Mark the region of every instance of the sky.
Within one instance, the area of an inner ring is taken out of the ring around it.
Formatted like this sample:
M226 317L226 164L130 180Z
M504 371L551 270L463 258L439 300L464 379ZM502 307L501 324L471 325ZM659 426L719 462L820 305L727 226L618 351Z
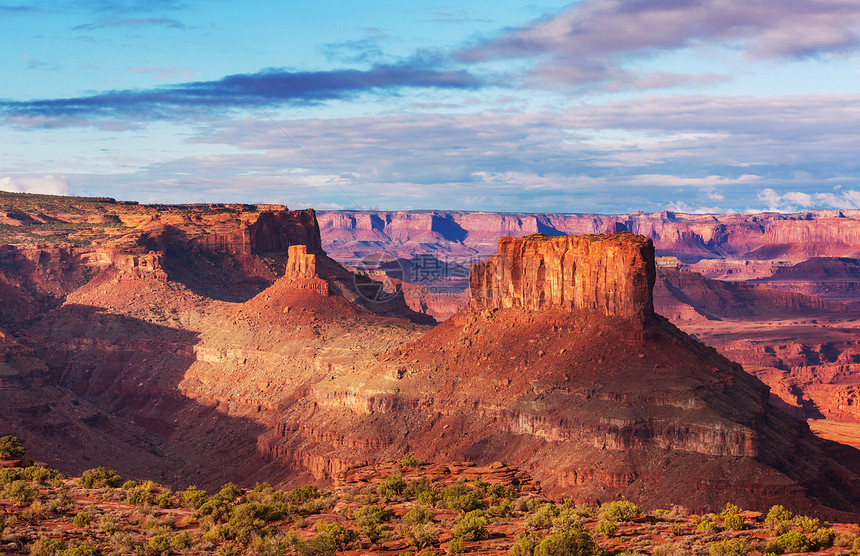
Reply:
M0 0L0 190L91 196L163 203L232 202L285 204L293 208L384 210L434 209L521 212L615 213L672 211L702 213L860 209L860 0L582 0L577 2L478 0L449 4L429 0L367 1L87 0L31 2Z

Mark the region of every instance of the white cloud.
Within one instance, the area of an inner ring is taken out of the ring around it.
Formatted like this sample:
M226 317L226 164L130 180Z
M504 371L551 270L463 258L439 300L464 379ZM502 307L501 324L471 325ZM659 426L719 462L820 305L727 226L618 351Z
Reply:
M767 211L776 212L794 212L798 210L827 208L840 209L860 209L860 191L852 189L843 191L840 187L836 187L837 193L807 193L794 191L792 192L780 193L771 188L765 188L758 193L757 199L764 203Z
M39 176L10 176L0 177L0 190L5 191L21 193L33 193L55 195L68 195L70 190L69 180L65 176L45 175Z

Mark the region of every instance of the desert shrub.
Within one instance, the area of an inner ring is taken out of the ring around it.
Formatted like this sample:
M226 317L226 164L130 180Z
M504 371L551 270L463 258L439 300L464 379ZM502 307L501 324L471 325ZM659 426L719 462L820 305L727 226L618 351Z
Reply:
M567 508L562 509L558 515L552 519L552 531L556 533L576 529L582 529L582 519L576 511L575 509L567 507Z
M319 498L321 495L318 489L312 485L304 485L286 493L287 500L296 503L304 503Z
M739 538L734 538L711 544L709 547L709 556L745 556L750 550L749 544L745 539Z
M581 530L573 530L565 532L551 535L540 542L534 549L534 556L600 556L606 553L600 548L589 534Z
M58 556L99 556L99 552L91 546L87 545L80 545L68 548L58 553Z
M518 500L516 504L517 511L524 513L530 513L534 511L545 503L545 501L537 497L532 496L524 498Z
M221 490L212 497L228 502L232 502L244 494L244 490L239 487L232 482L228 482L222 486Z
M390 498L404 494L407 484L401 473L397 473L383 480L377 487L377 493L384 498Z
M408 497L413 498L417 498L421 493L428 492L433 492L433 488L431 482L425 477L420 477L420 479L409 481L403 493Z
M415 457L414 453L409 453L400 458L400 466L407 468L412 468L422 465L420 464L424 463Z
M813 542L803 533L796 531L791 531L779 536L768 548L768 551L772 551L777 553L792 552L808 552L814 548Z
M338 550L346 550L358 540L359 536L359 532L355 530L344 527L338 524L317 522L316 530L327 535L332 539Z
M707 535L711 535L716 534L719 530L718 526L713 522L706 519L699 522L697 526L697 531L702 534Z
M213 497L198 508L195 513L198 517L203 516L210 516L214 522L225 522L230 519L232 511L232 507L230 503L220 498Z
M130 489L125 492L126 500L128 503L140 506L151 501L154 483L150 481L147 481Z
M497 504L493 505L488 508L486 513L492 517L500 518L510 516L512 512L512 505L510 499L504 498Z
M808 535L811 541L816 548L820 549L829 547L833 545L836 538L836 533L832 528L826 527L828 528L820 528Z
M47 506L50 512L60 515L67 512L75 507L75 500L64 492L59 492L55 497L48 501Z
M776 535L780 535L786 532L791 528L793 517L792 513L782 506L780 505L773 505L768 512L764 522L766 527L773 531Z
M383 522L388 521L393 515L393 511L376 505L368 505L357 510L354 514L354 520L359 529L360 533L365 535L374 544L380 544L387 541L390 537L389 533L384 527Z
M49 511L47 507L38 500L34 500L26 510L22 512L21 517L30 523L48 518Z
M689 552L681 543L673 543L669 544L658 545L654 547L651 553L652 556L687 556Z
M320 534L306 542L299 541L294 545L298 556L332 556L337 550L337 545L334 539L325 534Z
M723 522L723 526L727 529L735 531L740 531L744 529L745 525L744 519L737 513L726 515Z
M432 524L428 522L414 524L410 527L406 527L402 532L409 545L420 550L420 549L439 545L439 536Z
M23 469L23 478L29 481L37 482L41 485L46 486L53 483L57 479L63 478L60 472L46 467L33 465Z
M455 509L462 512L468 512L483 508L483 501L474 491L472 487L461 481L459 481L442 490L442 501L445 507L451 509Z
M155 556L168 555L173 553L173 547L171 541L171 534L163 533L150 537L146 544L146 556Z
M421 506L416 506L404 514L402 518L402 522L407 525L413 526L430 522L433 519L434 515L433 511L428 508Z
M0 497L6 498L12 501L24 504L30 504L36 499L38 492L29 486L28 482L22 479L18 479L6 484L0 493Z
M132 489L138 486L139 485L138 481L132 480L128 480L123 483L121 487L122 489L127 491Z
M508 556L533 556L535 548L541 540L538 533L534 533L525 532L521 533L517 533L515 540L508 553Z
M11 435L0 437L0 460L19 460L24 458L26 452L21 441L18 437Z
M191 485L184 491L180 492L180 504L185 508L197 510L208 500L208 496L205 490L198 489L195 485Z
M157 506L163 508L171 508L173 505L173 493L171 489L166 488L159 494L154 497L153 503Z
M529 515L525 521L525 526L531 529L542 529L550 527L552 524L552 520L559 515L560 510L554 503L545 503L540 506Z
M801 531L805 533L810 533L819 529L820 523L818 519L806 516L799 515L794 517L793 524L802 530Z
M731 503L727 503L724 508L720 514L720 516L725 517L737 514L741 512L741 508L736 505Z
M478 540L482 540L488 538L488 532L486 528L488 523L481 510L474 510L465 514L457 523L452 530L452 535L467 541Z
M86 512L81 512L74 516L73 525L77 527L83 528L87 528L94 518L93 515Z
M619 526L617 522L609 520L603 517L601 517L594 529L595 532L603 536L609 537L613 537L618 532Z
M40 537L30 546L30 556L54 556L65 548L62 542L58 539L47 537Z
M625 500L621 500L601 505L600 510L601 518L617 522L623 522L630 521L642 515L642 510L633 503Z
M108 487L117 488L124 484L123 478L114 470L107 470L102 466L84 471L78 481L80 485L86 488L95 488Z
M460 554L465 552L466 548L464 540L458 537L453 537L448 543L446 549L447 554Z

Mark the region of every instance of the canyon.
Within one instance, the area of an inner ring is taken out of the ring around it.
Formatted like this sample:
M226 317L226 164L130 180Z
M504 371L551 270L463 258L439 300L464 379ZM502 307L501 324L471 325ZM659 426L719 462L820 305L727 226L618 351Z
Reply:
M637 213L626 215L576 214L483 213L447 211L378 212L328 211L319 214L324 249L341 263L364 269L377 260L397 261L393 275L403 280L403 294L411 307L445 321L469 303L469 290L462 270L493 255L499 237L520 237L540 232L548 235L609 233L623 230L649 237L654 242L658 274L654 296L656 312L740 364L773 388L773 401L796 416L807 419L822 435L860 447L860 402L858 364L860 360L860 332L856 323L860 308L860 210L827 210L785 214L719 214Z
M414 453L427 461L505 462L525 470L547 494L597 502L626 496L650 507L683 504L696 511L717 508L729 501L760 509L775 503L829 515L848 516L860 511L860 452L814 436L805 423L788 416L761 381L658 315L662 289L677 287L658 271L660 242L615 228L610 235L553 238L545 227L521 238L479 240L494 249L463 278L463 259L447 260L443 278L467 300L453 317L435 326L425 311L408 306L411 275L392 276L385 266L422 254L417 250L367 263L365 253L339 265L329 250L331 220L273 205L140 205L105 199L61 198L0 194L3 247L0 251L2 356L0 429L20 435L32 456L72 473L100 464L172 485L218 485L226 481L327 484L350 469ZM430 231L402 232L403 244L440 234L461 239L444 248L456 256L466 253L463 219L428 220ZM703 281L678 307L679 314L722 319L709 297L727 291ZM782 289L781 303L845 318L848 305ZM368 217L369 235L379 232L379 222ZM745 284L754 298L765 286ZM852 221L850 213L826 217ZM815 247L816 257L833 255ZM750 239L747 248L763 251Z

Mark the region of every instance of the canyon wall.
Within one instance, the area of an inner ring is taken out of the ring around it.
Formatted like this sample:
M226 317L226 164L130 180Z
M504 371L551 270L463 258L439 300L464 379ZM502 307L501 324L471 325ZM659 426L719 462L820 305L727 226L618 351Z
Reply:
M860 257L860 210L824 210L789 214L769 213L733 215L729 214L696 215L668 212L648 214L639 212L627 215L506 213L443 211L377 212L339 211L320 211L319 217L325 251L338 260L356 260L374 250L383 250L395 257L407 258L417 253L473 255L479 260L495 251L495 241L502 236L525 236L540 232L547 235L598 234L626 231L652 238L658 256L677 256L684 264L695 264L701 261L729 259L764 261L799 262L815 256L840 257ZM711 277L706 261L697 270Z

